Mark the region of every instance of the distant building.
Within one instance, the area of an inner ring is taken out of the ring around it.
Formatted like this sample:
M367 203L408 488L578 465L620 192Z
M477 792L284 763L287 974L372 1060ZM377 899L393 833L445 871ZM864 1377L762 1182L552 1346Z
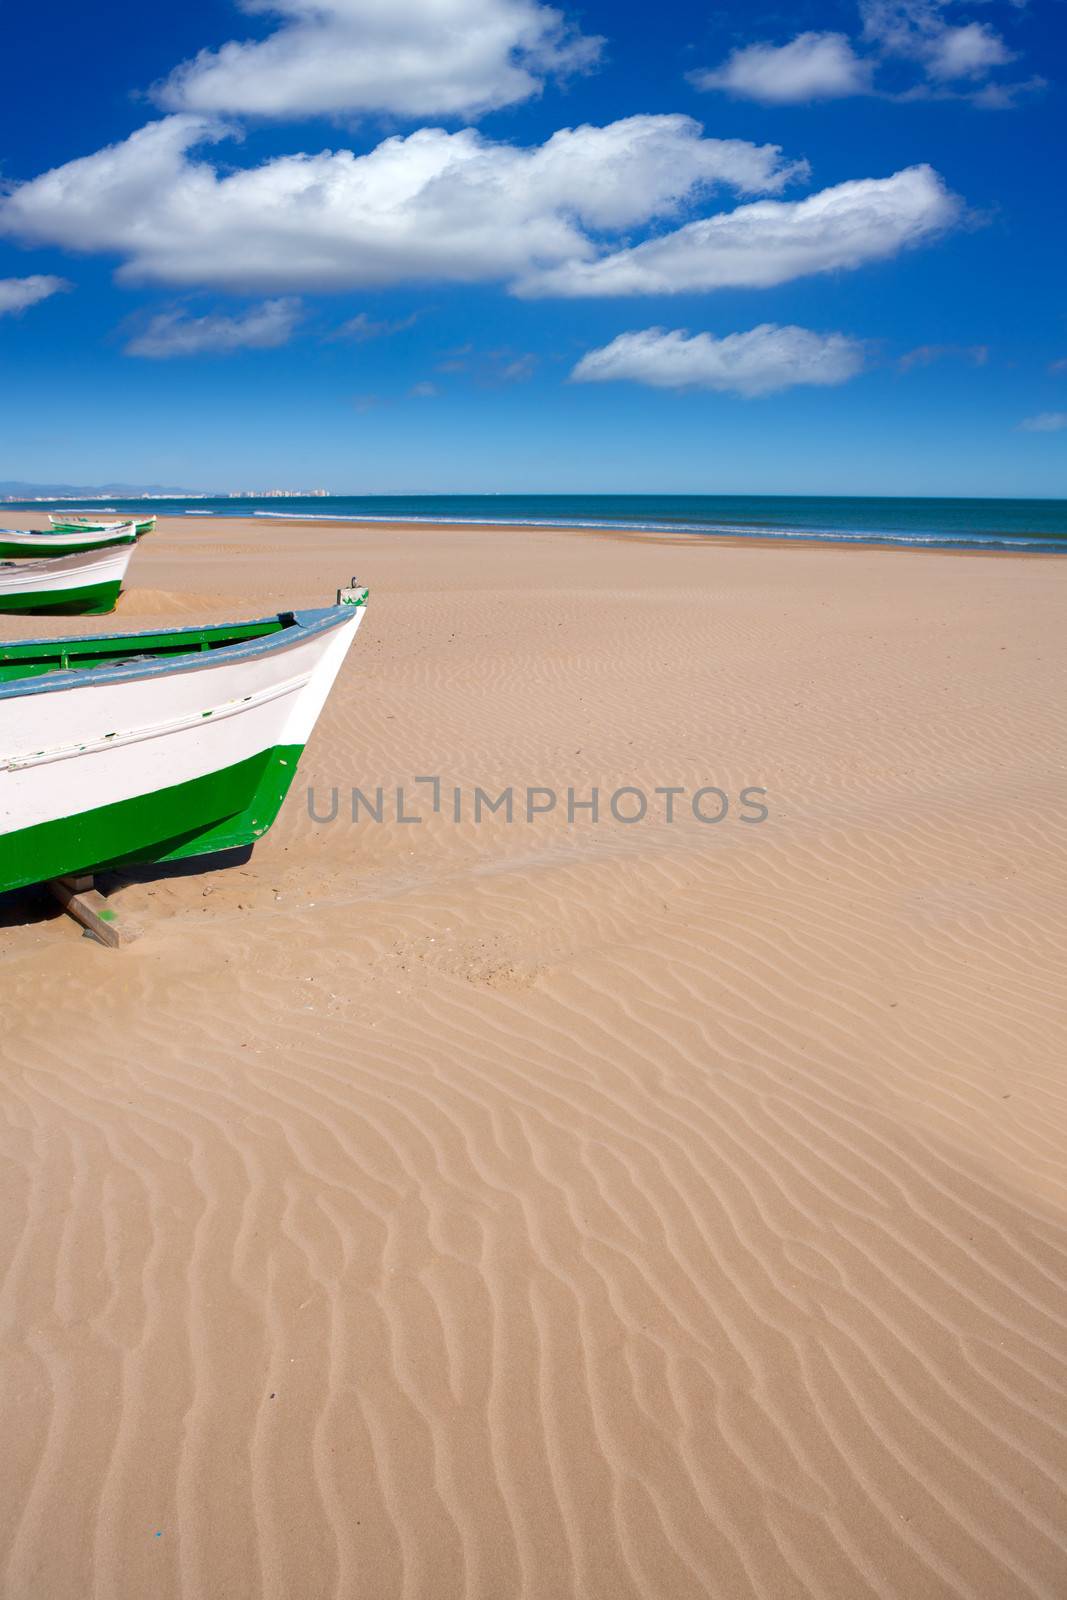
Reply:
M322 488L314 489L307 491L274 488L269 490L257 491L229 491L225 498L322 498L329 497L329 490Z

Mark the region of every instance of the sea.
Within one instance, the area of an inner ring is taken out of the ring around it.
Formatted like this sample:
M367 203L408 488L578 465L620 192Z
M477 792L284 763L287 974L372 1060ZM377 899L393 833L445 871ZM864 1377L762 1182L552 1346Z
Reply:
M1020 499L694 495L443 495L291 497L153 497L142 500L78 500L79 507L108 506L121 513L144 507L165 515L373 521L382 523L418 521L546 527L572 526L714 536L968 550L1027 550L1067 554L1067 499ZM71 509L71 500L8 502L0 506L0 521L9 522L14 511L41 517L51 509Z

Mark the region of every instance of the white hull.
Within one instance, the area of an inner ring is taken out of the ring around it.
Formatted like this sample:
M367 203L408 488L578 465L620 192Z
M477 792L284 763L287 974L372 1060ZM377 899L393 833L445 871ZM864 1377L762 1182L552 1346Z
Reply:
M122 517L117 513L105 509L99 512L74 511L66 514L58 513L48 514L48 519L53 528L64 529L74 528L87 531L98 531L111 529L128 522L140 531L147 531L155 525L156 515L137 515Z
M80 681L65 688L10 697L0 691L0 836L186 784L279 746L304 747L364 614L362 603L343 607L346 614L336 626L316 631L293 627L276 636L279 646L227 660L227 650L179 657L165 667L94 683L92 670L76 674Z
M54 595L60 599L68 591L123 581L136 544L132 541L84 553L33 560L0 561L0 609L6 596L37 595Z
M96 527L63 531L36 532L29 530L0 529L0 543L6 548L17 548L20 553L24 550L28 560L39 554L43 544L50 550L59 552L80 550L89 545L103 547L122 539L135 540L135 526L129 522L117 522Z

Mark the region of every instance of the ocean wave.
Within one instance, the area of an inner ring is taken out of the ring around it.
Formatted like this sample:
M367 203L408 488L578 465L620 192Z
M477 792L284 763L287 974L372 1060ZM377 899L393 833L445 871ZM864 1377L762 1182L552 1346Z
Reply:
M315 522L334 520L345 523L498 526L514 527L577 528L606 531L685 533L710 537L727 537L952 549L1005 550L1041 549L1067 554L1067 537L972 533L900 532L889 530L856 530L737 524L567 518L487 518L410 514L315 513L254 510L252 516L282 520Z

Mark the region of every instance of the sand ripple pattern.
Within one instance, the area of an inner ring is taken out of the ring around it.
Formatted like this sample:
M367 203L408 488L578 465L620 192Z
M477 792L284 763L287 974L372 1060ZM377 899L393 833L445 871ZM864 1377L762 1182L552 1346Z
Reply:
M405 540L361 533L356 567L381 589L301 773L323 789L439 771L459 782L766 783L773 816L764 828L513 826L312 824L297 796L248 866L209 878L133 876L118 892L152 931L117 960L22 900L0 924L4 1008L0 1588L6 1600L748 1600L1059 1599L1067 1590L1067 1093L1063 579L1054 564L816 552L724 551L466 531ZM150 594L177 593L177 555L146 548ZM301 555L325 585L339 559L333 530ZM195 566L201 531L185 522L190 590L231 581ZM279 593L294 557L273 532Z

